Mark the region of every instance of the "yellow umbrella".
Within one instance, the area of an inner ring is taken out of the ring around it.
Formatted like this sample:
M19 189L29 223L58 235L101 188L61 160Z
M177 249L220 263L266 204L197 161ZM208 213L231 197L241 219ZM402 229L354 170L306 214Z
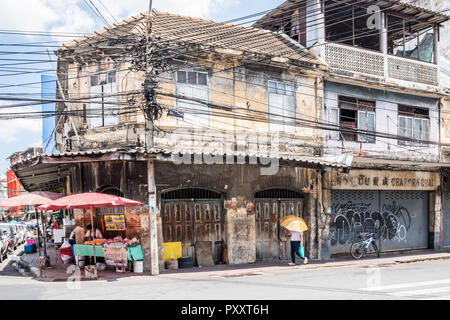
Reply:
M284 217L280 219L280 225L284 227L290 231L301 232L307 231L309 229L308 228L305 221L301 218L293 215L289 215Z

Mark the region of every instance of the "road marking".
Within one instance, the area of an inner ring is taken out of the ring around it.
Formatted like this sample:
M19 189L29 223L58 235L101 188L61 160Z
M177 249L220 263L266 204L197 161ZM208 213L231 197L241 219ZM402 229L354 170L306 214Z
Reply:
M418 295L428 295L436 293L446 292L449 291L450 293L450 287L442 287L438 288L424 289L411 291L411 290L395 292L389 294L391 295L399 297L413 296Z
M416 287L434 285L445 284L450 283L450 279L445 279L441 280L428 281L418 282L406 283L400 284L383 286L379 286L360 288L360 290L367 291L383 291L387 290L398 289Z

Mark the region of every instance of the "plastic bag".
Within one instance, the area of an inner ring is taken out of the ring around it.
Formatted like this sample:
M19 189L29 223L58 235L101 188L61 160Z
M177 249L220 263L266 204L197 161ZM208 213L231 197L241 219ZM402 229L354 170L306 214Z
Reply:
M66 264L70 262L71 262L72 258L73 257L68 255L62 254L61 255L61 260L62 260L64 264Z
M303 260L305 257L304 250L304 246L299 246L299 255Z
M106 264L104 263L98 263L96 264L97 270L101 271L106 269Z
M70 248L71 246L66 239L63 244L62 244L60 248Z

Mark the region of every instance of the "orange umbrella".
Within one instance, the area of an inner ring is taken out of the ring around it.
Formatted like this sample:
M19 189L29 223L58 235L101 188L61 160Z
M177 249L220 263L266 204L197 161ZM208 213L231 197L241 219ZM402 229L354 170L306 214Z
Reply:
M282 217L280 220L280 225L284 227L290 231L301 232L307 231L309 229L308 228L305 221L301 218L293 215L289 215L289 216Z

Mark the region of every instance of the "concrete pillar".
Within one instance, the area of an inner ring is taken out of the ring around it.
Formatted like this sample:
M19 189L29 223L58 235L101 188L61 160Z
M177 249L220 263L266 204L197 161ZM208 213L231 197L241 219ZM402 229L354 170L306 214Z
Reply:
M309 230L306 235L306 241L307 239L306 245L309 253L307 258L314 259L318 258L317 257L317 203L316 198L313 193L306 193L306 205L305 212L306 222L309 227Z
M225 208L227 211L225 219L225 236L227 252L227 263L231 265L234 264L241 264L254 263L256 260L256 230L254 208L252 204L249 204L245 207L238 207L238 202L236 198L234 198L230 201L225 201Z
M442 223L443 219L442 200L442 188L438 187L436 191L429 193L429 247L435 250L439 250L442 249L443 239L443 227Z
M158 213L156 218L157 222L157 230L158 236L157 234L158 242L158 248L159 266L160 270L165 268L164 263L164 258L163 241L163 237L162 220L160 214L161 213Z
M318 260L325 260L330 259L331 255L330 248L330 224L331 202L331 189L324 189L326 175L319 171L318 178L318 202L317 211L318 247Z
M322 189L322 209L320 215L320 225L321 231L320 244L319 242L320 248L320 253L319 260L327 260L331 258L330 224L331 222L331 189Z
M323 3L321 0L312 0L312 4L315 5L310 10L314 12L314 16L312 29L317 29L317 43L311 47L311 51L319 57L325 60L325 46L323 45L325 42L325 15Z
M157 216L159 213L156 200L155 168L153 160L148 160L147 165L148 192L149 219L150 228L149 232L150 240L150 271L151 275L158 275L159 273L158 235L157 224Z

